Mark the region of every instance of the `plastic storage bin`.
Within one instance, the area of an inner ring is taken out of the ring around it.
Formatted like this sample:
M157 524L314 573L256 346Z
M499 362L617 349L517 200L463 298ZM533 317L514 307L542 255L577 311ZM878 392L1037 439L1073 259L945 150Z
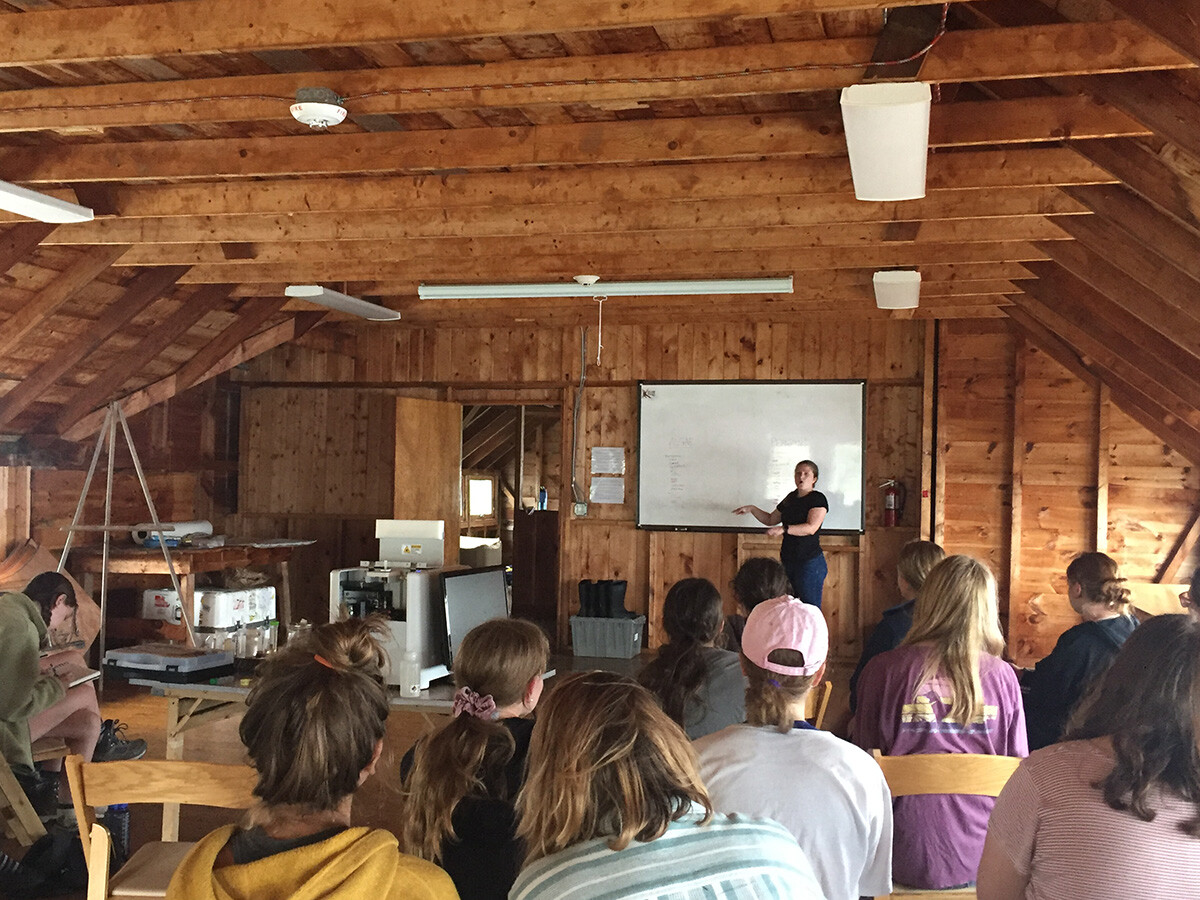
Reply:
M646 617L640 615L631 619L624 618L620 619L571 616L573 655L584 657L632 658L640 652Z

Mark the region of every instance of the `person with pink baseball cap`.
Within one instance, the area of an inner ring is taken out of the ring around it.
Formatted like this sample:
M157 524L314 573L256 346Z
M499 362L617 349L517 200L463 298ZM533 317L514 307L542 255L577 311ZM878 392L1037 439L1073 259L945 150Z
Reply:
M791 831L805 851L828 899L845 900L891 893L892 804L887 784L877 763L861 749L804 721L807 694L824 676L829 647L829 630L820 609L788 595L758 603L747 618L741 646L742 666L746 676L746 724L735 725L695 741L702 776L717 810L775 819Z

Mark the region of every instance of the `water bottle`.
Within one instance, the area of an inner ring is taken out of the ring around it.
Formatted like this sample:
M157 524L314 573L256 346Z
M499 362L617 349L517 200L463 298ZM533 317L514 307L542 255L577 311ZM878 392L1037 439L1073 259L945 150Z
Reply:
M113 848L113 852L117 866L121 865L128 859L130 847L130 812L128 804L109 804L103 817L105 826L110 834Z
M548 494L545 486L540 486L538 491L537 500L537 510L546 510L547 508Z
M421 669L417 651L409 650L404 653L400 671L400 691L403 696L410 697L419 697L421 689L420 685Z

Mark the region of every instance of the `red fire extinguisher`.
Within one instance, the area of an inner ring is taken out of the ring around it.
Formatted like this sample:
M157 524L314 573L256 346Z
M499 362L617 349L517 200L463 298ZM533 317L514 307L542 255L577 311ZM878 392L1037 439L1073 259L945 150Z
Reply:
M903 484L893 479L889 479L879 486L883 489L883 526L888 527L896 526L903 513L906 497L906 489Z

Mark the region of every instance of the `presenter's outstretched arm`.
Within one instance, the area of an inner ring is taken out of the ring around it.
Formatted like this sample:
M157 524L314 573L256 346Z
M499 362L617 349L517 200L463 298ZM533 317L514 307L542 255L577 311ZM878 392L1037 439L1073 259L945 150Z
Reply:
M752 514L762 525L773 526L778 525L782 520L782 513L777 509L768 512L754 505L748 505L736 507L732 512L737 515Z

